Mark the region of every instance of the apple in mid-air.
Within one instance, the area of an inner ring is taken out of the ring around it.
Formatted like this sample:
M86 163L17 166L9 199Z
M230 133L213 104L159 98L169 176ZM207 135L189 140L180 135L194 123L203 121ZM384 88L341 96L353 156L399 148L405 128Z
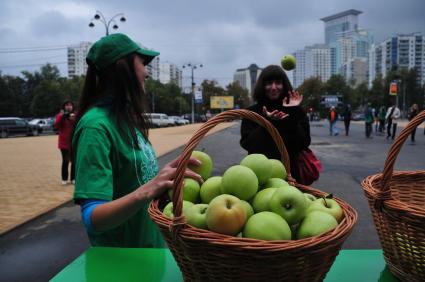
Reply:
M296 65L296 60L294 56L292 55L284 55L281 60L281 65L283 69L289 71L294 69Z

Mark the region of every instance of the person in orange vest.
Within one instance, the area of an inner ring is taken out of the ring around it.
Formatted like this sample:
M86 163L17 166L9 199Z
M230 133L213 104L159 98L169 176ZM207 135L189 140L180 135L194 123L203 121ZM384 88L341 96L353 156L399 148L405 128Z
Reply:
M339 132L336 126L336 123L338 119L338 114L335 107L333 105L330 110L329 114L330 130L330 134L331 136L335 136L339 134Z

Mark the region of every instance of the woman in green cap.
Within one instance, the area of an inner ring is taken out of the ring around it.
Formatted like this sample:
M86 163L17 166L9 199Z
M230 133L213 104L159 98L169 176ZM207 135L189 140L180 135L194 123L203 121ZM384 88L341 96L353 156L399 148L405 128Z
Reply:
M164 247L164 243L157 227L149 217L147 211L150 200L160 196L172 188L178 160L174 160L159 171L156 156L148 138L148 121L145 116L146 108L144 85L145 79L149 76L145 67L159 52L143 49L124 34L113 34L102 38L91 47L87 56L88 69L76 119L76 126L73 133L72 146L75 155L76 175L74 198L75 202L81 205L82 217L92 246L131 247ZM188 169L184 174L202 183L201 176ZM199 165L199 161L191 158L190 163Z

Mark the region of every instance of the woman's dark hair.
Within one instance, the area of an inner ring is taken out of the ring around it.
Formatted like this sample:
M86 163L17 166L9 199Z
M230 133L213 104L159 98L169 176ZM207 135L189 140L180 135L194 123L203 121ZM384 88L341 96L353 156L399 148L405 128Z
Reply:
M83 92L80 98L79 105L79 110L76 117L75 125L77 125L82 116L91 108L96 105L109 107L108 108L121 134L126 137L125 139L130 145L132 141L138 146L137 138L135 128L139 130L146 140L149 142L148 135L149 121L144 114L147 110L146 96L142 87L137 78L134 65L136 54L132 53L118 60L113 64L105 69L100 75L96 73L94 67L89 66L87 72ZM128 136L128 131L131 133L131 140Z
M266 83L272 81L281 80L283 84L282 95L279 100L283 100L283 98L288 96L288 92L293 90L293 89L287 76L283 69L279 66L275 65L270 65L263 69L258 79L254 89L253 99L262 105L267 99L265 92L265 87Z
M73 111L75 111L75 106L73 102L69 100L66 100L62 105L61 109L64 110L65 110L65 106L68 104L71 104L73 108Z

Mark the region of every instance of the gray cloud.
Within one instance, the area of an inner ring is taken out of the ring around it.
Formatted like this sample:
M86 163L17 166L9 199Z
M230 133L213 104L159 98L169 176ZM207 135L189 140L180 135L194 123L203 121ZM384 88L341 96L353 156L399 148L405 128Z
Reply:
M215 78L224 85L230 82L236 69L256 63L261 67L271 64L277 64L281 56L306 46L324 41L324 26L319 19L348 9L357 9L364 12L359 17L359 25L372 31L376 40L380 41L397 33L407 33L418 31L425 34L425 18L423 14L425 7L425 0L375 0L355 0L341 1L335 0L313 1L302 0L292 1L264 0L266 1L240 0L227 1L223 0L209 1L185 0L178 1L158 0L154 1L126 0L117 1L49 0L42 1L28 0L17 1L6 0L0 2L0 14L3 20L0 24L0 48L75 44L81 41L95 41L104 35L104 28L98 21L94 29L87 27L92 16L98 8L108 17L120 12L126 13L127 22L119 25L119 31L128 34L134 39L151 48L158 49L161 53L161 60L172 62L181 65L188 62L203 63L205 67L196 71L195 76L200 80L206 78ZM14 63L14 57L0 54L0 66ZM59 56L57 52L50 54L37 54L39 61L45 57ZM20 69L7 68L1 72L19 73ZM61 65L61 72L65 75L66 67ZM24 53L18 60L25 60ZM189 74L184 72L185 82Z

